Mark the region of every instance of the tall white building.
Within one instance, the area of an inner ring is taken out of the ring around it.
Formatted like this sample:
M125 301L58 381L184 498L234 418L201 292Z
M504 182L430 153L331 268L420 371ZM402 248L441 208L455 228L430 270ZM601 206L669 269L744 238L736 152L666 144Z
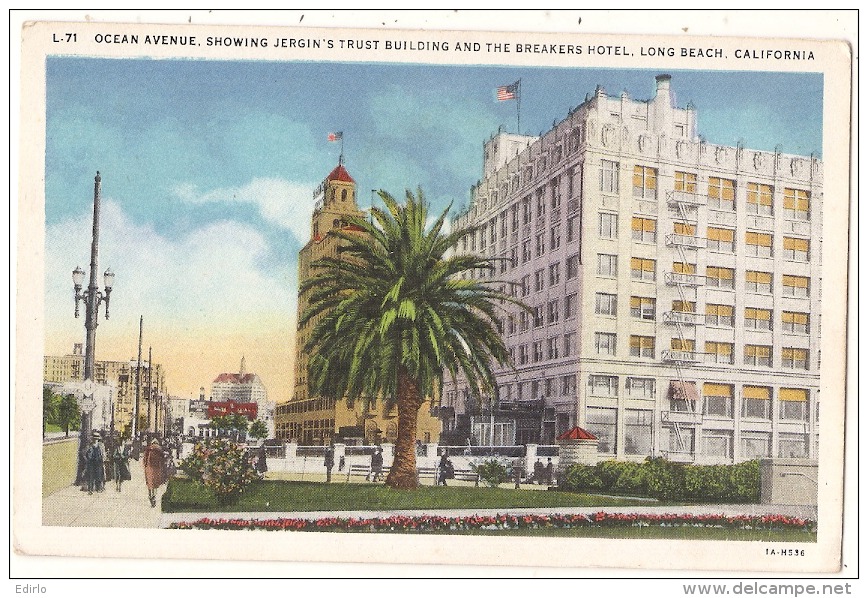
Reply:
M659 75L652 100L610 97L601 88L540 138L499 133L484 144L484 177L472 191L471 205L454 224L478 226L476 233L464 239L459 249L503 258L496 273L475 273L513 283L504 286L535 310L531 315L505 303L502 329L515 368L500 370L498 396L476 399L463 382L445 384L443 401L445 432L471 432L479 443L553 443L555 436L578 424L599 436L601 458L641 459L651 454L704 463L724 463L769 456L817 456L822 223L822 164L817 158L709 144L698 135L696 109L676 107L668 75Z

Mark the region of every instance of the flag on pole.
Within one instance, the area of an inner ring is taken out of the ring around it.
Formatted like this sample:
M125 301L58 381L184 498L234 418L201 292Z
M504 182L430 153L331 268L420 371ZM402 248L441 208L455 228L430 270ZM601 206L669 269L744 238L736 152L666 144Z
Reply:
M518 94L519 83L518 81L510 85L503 86L497 87L497 100L500 101L512 100L516 99Z
M327 137L328 142L333 142L342 140L342 131L337 131L339 132L330 132Z

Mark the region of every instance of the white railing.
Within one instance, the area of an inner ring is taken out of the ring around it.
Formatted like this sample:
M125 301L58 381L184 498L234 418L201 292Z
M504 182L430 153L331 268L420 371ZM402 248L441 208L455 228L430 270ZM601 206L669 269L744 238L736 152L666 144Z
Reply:
M670 311L663 314L663 322L669 324L698 325L704 324L704 315L688 312Z
M665 284L669 285L700 286L705 284L705 277L693 274L688 274L673 272L666 272L664 275Z
M667 362L678 363L694 363L699 361L699 354L694 351L664 350L662 353L662 360Z
M707 243L707 239L700 237L672 233L666 236L666 240L665 241L667 246L680 246L692 248L705 248Z
M669 203L680 203L694 206L705 205L707 202L707 196L681 191L674 191L669 194L668 199Z
M702 414L698 412L688 411L670 411L661 411L661 419L662 423L666 423L686 425L699 425L702 421Z

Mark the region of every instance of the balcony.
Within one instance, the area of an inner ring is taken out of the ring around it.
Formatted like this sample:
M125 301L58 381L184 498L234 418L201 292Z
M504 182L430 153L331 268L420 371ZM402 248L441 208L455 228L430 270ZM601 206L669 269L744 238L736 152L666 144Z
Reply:
M667 246L678 246L696 249L706 248L707 240L704 238L693 236L677 234L673 233L666 236L665 242Z
M661 356L661 357L664 362L675 363L696 363L700 361L700 354L694 351L668 350L663 350Z
M665 284L672 286L690 286L694 287L704 285L705 283L705 277L693 274L686 274L674 272L666 272L664 275Z
M707 201L707 196L681 191L672 191L668 196L668 203L673 204L683 204L689 206L698 206L705 205Z
M704 315L690 312L669 311L663 314L663 322L667 324L673 324L690 325L692 326L704 324Z
M661 422L665 424L675 424L695 426L702 423L702 415L700 412L688 411L670 411L661 411Z

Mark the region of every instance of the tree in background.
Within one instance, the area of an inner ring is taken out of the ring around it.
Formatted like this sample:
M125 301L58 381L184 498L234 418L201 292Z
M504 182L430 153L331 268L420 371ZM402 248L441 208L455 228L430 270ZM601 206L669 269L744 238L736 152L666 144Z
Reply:
M61 397L58 405L57 418L57 424L64 429L65 434L68 438L70 428L76 429L81 419L81 414L77 400L73 395L69 394Z
M226 431L229 436L236 439L244 440L248 431L249 423L246 416L238 413L224 415L213 417L210 424L213 429Z
M248 434L253 438L258 440L266 438L268 435L268 429L266 424L261 420L257 419L251 423L249 429Z
M45 436L46 432L46 428L48 424L56 424L60 399L48 386L43 387L43 424L42 435Z

